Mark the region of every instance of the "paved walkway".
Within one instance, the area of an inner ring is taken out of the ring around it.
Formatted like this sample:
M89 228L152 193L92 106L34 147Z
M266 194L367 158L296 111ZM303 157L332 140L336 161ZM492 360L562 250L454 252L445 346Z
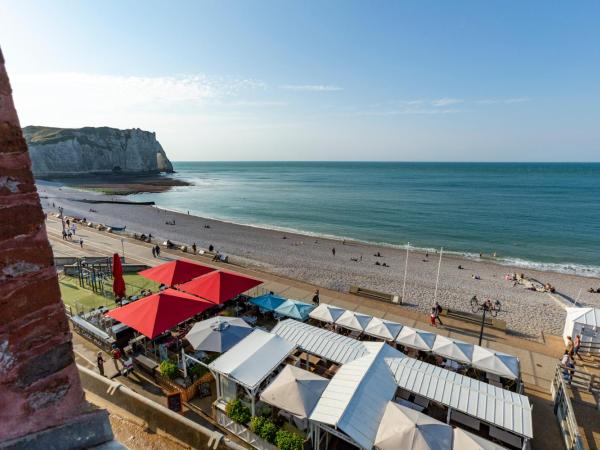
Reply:
M260 279L265 282L259 289L275 292L285 297L310 301L315 290L319 288L321 302L333 304L348 309L396 321L400 323L474 343L478 341L479 329L477 325L448 318L444 318L445 327L431 328L425 315L403 307L399 305L389 304L326 289L293 279L275 275L256 269L216 263L212 262L209 257L189 255L176 251L162 250L160 259L152 257L151 246L142 242L89 228L79 227L76 240L70 242L62 240L60 220L50 217L47 221L48 233L56 256L107 256L115 252L125 252L127 262L138 262L153 266L169 260L185 258L218 268L228 268ZM528 340L497 330L486 329L482 345L520 357L522 376L528 394L539 413L534 413L534 432L537 437L534 442L545 442L539 448L562 448L557 426L549 399L549 389L556 365L564 347L561 338L557 336L547 336L544 344ZM77 242L80 237L84 239L84 245L82 250Z

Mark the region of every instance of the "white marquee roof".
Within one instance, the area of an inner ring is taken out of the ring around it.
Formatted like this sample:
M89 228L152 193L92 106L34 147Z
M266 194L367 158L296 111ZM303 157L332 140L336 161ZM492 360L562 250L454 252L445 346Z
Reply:
M294 344L274 334L263 331L256 328L253 332L208 365L211 370L234 380L239 384L253 390L287 358L296 348Z
M347 310L335 321L335 324L349 329L362 332L368 324L374 317L353 311Z
M403 327L401 324L387 320L376 317L373 317L371 321L367 325L364 331L367 334L383 339L392 341L396 338Z
M322 303L309 313L310 318L314 319L328 323L334 323L345 311L344 309L331 305L324 303Z
M424 351L431 351L437 335L436 334L408 327L403 327L396 339L396 342L402 345Z
M444 369L412 358L392 358L387 361L400 387L417 394L504 429L529 438L533 437L532 430L532 408L527 397Z
M316 355L333 362L340 364L344 364L354 360L368 353L363 342L317 327L291 319L287 319L278 323L271 332L295 344L304 351Z
M432 348L432 352L438 355L460 362L469 364L471 363L474 349L474 345L439 335L438 334Z
M520 371L519 362L518 358L486 348L478 346L474 346L471 364L474 367L499 376L511 379L518 379Z
M586 326L595 327L600 327L600 308L567 308L567 319L572 321Z

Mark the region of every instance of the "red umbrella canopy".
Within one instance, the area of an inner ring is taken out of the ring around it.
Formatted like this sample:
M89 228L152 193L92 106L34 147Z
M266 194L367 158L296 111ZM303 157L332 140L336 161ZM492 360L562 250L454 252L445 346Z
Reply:
M116 297L119 298L125 297L126 293L126 289L125 282L123 278L123 271L121 261L121 259L117 253L114 253L113 258L112 270L113 278L113 291Z
M180 285L179 288L184 291L209 300L218 304L221 304L256 286L262 284L262 281L239 274L231 272L219 271L215 271L194 279L187 283Z
M170 289L144 298L108 312L108 316L123 323L152 339L181 323L206 310L216 305L191 295Z
M199 264L183 260L175 260L139 272L139 275L165 285L172 286L183 283L216 270L213 268Z

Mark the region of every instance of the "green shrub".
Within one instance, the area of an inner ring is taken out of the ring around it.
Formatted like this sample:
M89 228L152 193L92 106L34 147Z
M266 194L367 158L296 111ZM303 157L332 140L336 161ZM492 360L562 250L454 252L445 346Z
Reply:
M235 422L239 424L246 425L251 418L251 413L250 409L243 404L239 399L235 399L228 402L226 406L226 412L227 416L231 418Z
M250 430L255 434L259 436L265 421L266 419L267 418L261 416L255 416L251 418L250 426Z
M159 367L160 371L160 373L170 379L173 379L177 377L178 373L178 369L176 364L168 360L164 360L166 361L162 361Z
M208 372L207 368L199 364L196 364L188 369L188 373L197 379L202 377L202 376Z
M301 436L295 433L284 430L279 430L276 434L276 439L275 443L280 450L303 450L304 440Z
M259 436L263 439L270 443L275 444L276 440L276 436L279 430L279 429L275 423L268 419L266 419L261 429Z

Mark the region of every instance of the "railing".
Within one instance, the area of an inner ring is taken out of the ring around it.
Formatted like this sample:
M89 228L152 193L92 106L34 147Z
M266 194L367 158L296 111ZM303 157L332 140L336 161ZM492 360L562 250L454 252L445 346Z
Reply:
M596 342L582 342L580 348L580 353L586 353L599 355L600 353L600 343Z
M579 432L579 428L576 420L572 404L567 391L565 383L565 379L564 368L559 364L556 369L554 378L551 384L551 391L554 404L554 412L558 420L560 428L564 438L565 444L567 450L584 450L583 443Z
M216 410L217 423L230 432L234 434L258 450L277 450L277 447L269 443L253 433L246 427L235 422L226 415L227 414L217 407Z

